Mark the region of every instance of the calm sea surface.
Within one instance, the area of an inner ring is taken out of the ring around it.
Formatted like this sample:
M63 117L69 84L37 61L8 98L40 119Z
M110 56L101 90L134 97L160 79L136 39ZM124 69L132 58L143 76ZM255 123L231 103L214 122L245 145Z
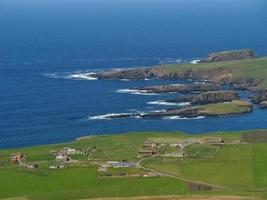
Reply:
M120 113L143 112L164 109L168 106L151 104L151 102L175 96L175 94L146 96L123 93L117 93L117 89L125 89L138 86L160 84L179 83L179 81L156 80L144 81L110 81L88 80L84 79L83 73L108 69L141 66L149 66L164 63L189 62L194 59L200 58L210 52L229 49L250 48L255 50L259 56L267 54L267 0L261 0L37 0L0 0L0 148L8 148L68 141L83 135L94 134L120 133L134 131L170 131L179 130L194 134L215 131L241 130L246 129L267 128L267 110L260 110L255 107L253 113L239 116L197 119L155 120L128 119L106 120L91 120L90 117L111 113ZM246 92L242 96L247 97Z

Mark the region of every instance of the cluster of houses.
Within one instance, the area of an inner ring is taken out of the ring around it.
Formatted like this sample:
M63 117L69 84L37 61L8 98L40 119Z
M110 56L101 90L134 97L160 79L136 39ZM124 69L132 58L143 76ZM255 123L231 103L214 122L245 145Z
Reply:
M70 161L70 157L68 156L72 155L76 155L80 154L84 155L88 153L87 152L82 150L83 149L78 149L70 147L64 147L62 150L58 151L49 151L55 154L56 156L56 161L59 162L65 162Z
M83 151L82 149L78 149L71 147L64 147L63 149L59 151L51 150L50 153L53 153L56 157L55 159L56 163L62 163L67 162L71 160L70 156L73 155L86 155L87 153L87 151ZM62 169L66 167L62 164L53 164L48 167L51 169Z
M70 161L70 157L68 156L72 155L83 154L81 155L87 154L87 152L80 149L76 149L71 147L64 147L62 150L58 151L54 150L50 150L50 153L52 153L56 156L55 161L58 163L60 163ZM39 165L35 164L30 164L26 163L26 155L18 152L19 153L12 153L10 156L10 160L14 163L20 164L19 165L30 169L34 169L39 168ZM60 169L64 168L64 165L61 164L53 164L48 167L51 169Z
M21 153L14 153L10 155L10 158L13 163L17 163L21 166L31 169L35 169L39 168L39 165L37 164L28 164L24 161L26 161L26 155L25 155ZM25 162L22 162L23 161Z
M149 139L145 141L139 150L137 157L142 158L150 157L158 154L159 150L158 147L166 146L167 145L178 149L174 152L170 152L162 155L162 156L173 157L177 157L177 158L186 156L186 151L185 153L184 148L190 145L195 144L217 144L225 142L221 137L215 137L189 138L175 141L171 141L164 144L159 145L156 141ZM64 147L63 149L58 151L54 150L51 150L50 153L54 153L55 157L56 164L52 164L48 167L51 169L61 169L65 167L63 163L71 160L70 155L87 155L88 152L81 149L77 149L72 147ZM128 168L135 167L134 164L124 160L122 161L109 161L99 166L98 171L106 172L109 167L116 168ZM35 169L40 167L36 164L30 164L26 163L26 155L21 153L14 153L10 155L11 161L20 165L26 167L30 169ZM96 149L96 147L92 149Z
M178 148L178 151L173 152L169 153L163 154L163 156L170 157L177 157L177 158L186 156L186 152L183 149L188 146L194 144L215 144L222 143L224 142L222 138L220 137L202 137L200 138L189 138L181 140L176 141L174 142L170 142L166 144L162 144L159 146L164 146L169 145L167 146ZM156 141L150 140L146 140L138 152L138 158L142 158L149 157L156 155L157 155L157 148L159 145Z
M182 149L186 147L187 146L194 144L215 144L222 143L225 141L220 137L205 137L201 138L190 138L182 140L177 142L171 143L168 145L171 147L178 147Z
M157 154L156 148L158 147L158 143L152 140L146 140L142 146L139 150L138 152L138 156L136 157L141 158L150 157Z

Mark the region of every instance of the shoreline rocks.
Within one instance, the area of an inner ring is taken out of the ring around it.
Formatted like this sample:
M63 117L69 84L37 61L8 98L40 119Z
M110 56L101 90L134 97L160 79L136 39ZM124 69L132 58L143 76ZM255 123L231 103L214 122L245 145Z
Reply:
M267 101L267 90L257 90L253 92L253 94L251 98L253 103L258 104L261 102L266 101Z
M157 112L151 112L143 114L137 113L127 114L129 115L121 114L116 114L116 117L107 115L105 118L100 118L103 119L119 119L135 117L136 118L150 119L154 119L170 117L190 118L205 117L209 117L224 116L238 114L243 114L248 113L252 111L253 107L251 103L247 101L237 100L233 100L233 101L226 103L215 103L203 105L191 106L186 107L182 108L171 108L163 111Z
M184 118L193 118L202 116L207 117L222 116L238 114L242 114L249 113L252 111L253 107L251 103L247 101L235 100L232 101L228 103L221 103L211 104L196 106L192 106L184 108L180 108L176 109L175 108L166 110L167 111L159 112L154 112L142 115L142 118L162 118L167 117L176 116Z
M263 109L266 109L267 107L267 101L263 101L259 103L259 107Z
M178 97L174 99L166 100L166 102L172 103L189 102L192 104L205 104L214 103L229 102L235 100L239 100L240 98L237 92L231 91L208 91L210 92L206 92L191 96L186 96Z
M174 84L168 85L150 86L138 88L134 88L134 89L139 90L145 93L174 93L172 92L179 93L184 93L197 92L214 91L219 89L219 87L217 85L209 83L195 83L191 84Z

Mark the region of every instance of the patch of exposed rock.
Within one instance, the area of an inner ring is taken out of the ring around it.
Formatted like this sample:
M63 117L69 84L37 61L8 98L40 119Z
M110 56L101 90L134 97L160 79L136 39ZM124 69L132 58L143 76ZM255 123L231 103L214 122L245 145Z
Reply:
M218 86L214 84L206 83L195 83L191 84L176 84L166 85L154 86L150 86L139 88L134 88L141 91L145 93L172 93L170 92L185 93L196 92L211 91L218 90Z
M259 104L261 102L267 101L267 90L257 90L255 91L254 92L254 93L251 98L254 103Z
M237 92L231 91L208 91L210 92L205 92L197 95L187 96L178 97L174 99L168 100L165 101L167 102L176 103L185 102L189 102L192 104L207 104L212 103L229 102L235 100L239 100L240 98Z
M142 79L140 80L146 79L150 79L155 77L155 73L154 75L151 71L151 68L132 68L134 69L116 70L107 71L99 73L93 75L95 78L107 80L119 80L124 79L135 80Z
M262 108L266 109L267 107L267 101L263 101L259 103L259 107Z

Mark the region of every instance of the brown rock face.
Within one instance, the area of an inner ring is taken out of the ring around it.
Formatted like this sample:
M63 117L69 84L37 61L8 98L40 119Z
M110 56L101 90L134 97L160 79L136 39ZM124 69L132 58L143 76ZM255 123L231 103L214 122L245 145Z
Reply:
M237 92L229 91L212 91L210 92L206 92L196 95L191 96L187 96L179 97L175 99L167 100L166 102L178 103L181 102L189 102L192 104L203 104L216 103L225 102L229 102L233 100L237 100L240 99L240 98Z
M200 108L196 107L187 107L189 108L174 109L170 109L166 111L160 112L153 112L142 115L142 118L159 118L172 116L176 116L190 118L198 117L200 114L199 115Z
M218 86L213 84L207 83L195 83L191 84L175 84L169 85L151 86L139 88L135 88L135 89L140 90L146 93L167 93L174 92L185 93L194 92L213 91L218 89Z
M262 108L266 109L267 107L267 101L263 101L259 103L259 107Z
M255 91L252 97L252 101L257 104L259 104L261 102L267 101L267 90L257 90L259 91Z
M135 69L117 70L115 70L104 72L99 73L95 75L94 76L99 79L115 80L124 79L128 79L132 80L136 79L136 80L140 79L144 79L149 78L147 79L154 78L155 75L154 74L150 72L151 68L135 68Z

